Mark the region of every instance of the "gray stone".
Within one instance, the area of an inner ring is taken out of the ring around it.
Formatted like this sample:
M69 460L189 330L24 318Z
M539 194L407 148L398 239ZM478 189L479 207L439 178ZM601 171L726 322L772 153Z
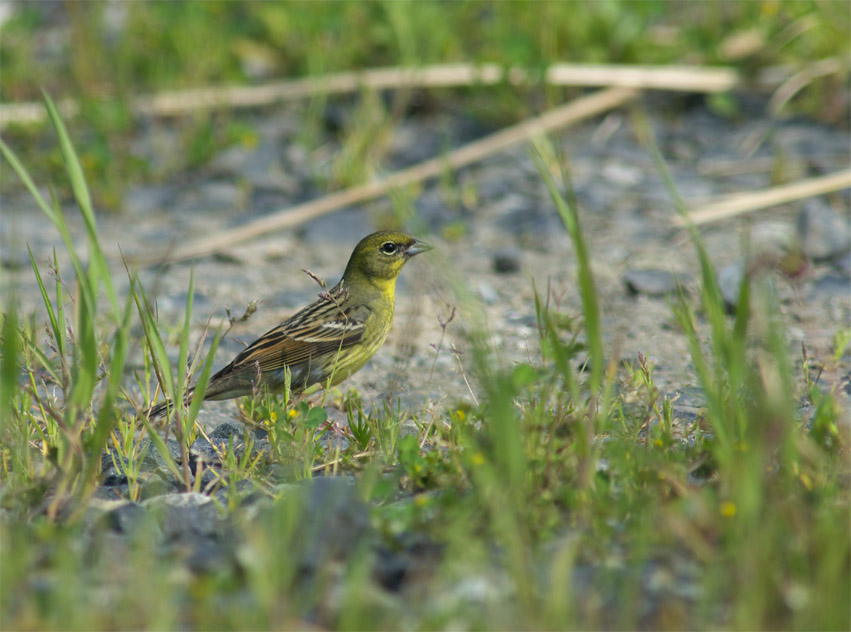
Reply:
M642 294L654 297L661 296L675 292L677 288L677 277L672 273L666 270L656 269L629 269L623 276L623 281L630 294L635 295Z
M355 552L370 529L368 508L359 496L353 481L342 477L322 477L307 480L295 485L278 486L283 496L260 515L269 529L280 529L279 525L286 524L292 525L288 550L300 553L298 563L304 572L312 573L332 560L343 560Z
M0 266L8 270L21 270L31 267L31 263L28 254L27 249L20 244L4 244L0 251ZM44 277L44 271L42 271L42 277ZM40 270L43 266L39 265Z
M834 259L832 262L838 272L847 278L851 277L851 252L848 252Z
M813 282L811 295L814 297L834 297L851 298L851 280L844 276L830 273L825 275Z
M200 435L191 446L190 451L193 455L200 456L206 462L219 462L219 453L227 452L229 443L233 441L234 454L239 458L244 454L245 444L243 438L243 429L237 425L226 421L208 434L210 440Z
M808 201L805 207L798 217L798 229L805 254L814 260L819 261L834 258L851 250L851 225L847 216L840 215L824 199L816 198Z
M126 502L106 513L103 518L104 524L114 531L127 534L134 533L141 529L150 527L152 523L152 518L148 511L140 504L132 502Z
M520 270L520 260L519 253L513 250L503 249L495 253L493 257L493 268L495 272L502 274L514 273Z
M164 534L168 537L180 536L189 534L196 535L209 535L214 533L219 516L218 510L210 497L205 495L194 493L175 493L158 496L144 502L143 506L149 510L160 522Z
M143 471L150 471L156 468L168 468L167 462L157 447L153 442L147 441L142 451L144 455L143 466ZM168 439L166 445L169 457L176 463L181 463L181 456L180 445L175 439Z
M718 272L717 279L720 291L726 307L730 312L734 312L738 305L740 287L745 274L745 264L743 260L737 260L736 262L723 268Z

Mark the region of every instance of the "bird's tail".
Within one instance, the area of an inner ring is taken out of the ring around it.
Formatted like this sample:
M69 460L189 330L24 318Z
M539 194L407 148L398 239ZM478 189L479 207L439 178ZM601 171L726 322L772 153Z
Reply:
M145 416L149 419L155 419L164 415L175 406L172 400L166 399L165 401L149 408ZM193 394L195 389L192 387L187 390L184 396L184 406L189 406Z

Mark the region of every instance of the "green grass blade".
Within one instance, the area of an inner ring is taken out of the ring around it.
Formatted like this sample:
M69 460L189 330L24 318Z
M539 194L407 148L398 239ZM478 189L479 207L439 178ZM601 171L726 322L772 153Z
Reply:
M124 376L124 370L129 349L130 331L132 324L133 303L131 291L128 295L125 305L121 322L112 341L110 359L107 369L107 386L103 395L93 434L88 446L89 457L83 475L83 484L81 488L83 496L93 489L93 478L100 460L100 456L105 446L117 420L115 406Z
M64 295L60 276L61 272L55 247L53 250L53 259L56 271L55 288L56 312L58 332L57 344L61 354L64 358L66 347L66 323L64 299Z
M102 282L106 289L106 293L116 320L120 320L121 314L109 268L99 242L96 223L90 194L80 162L66 129L51 98L44 92L45 102L49 117L58 135L62 154L73 191L84 220L89 242L89 267L92 274L92 283Z
M13 303L8 305L4 312L0 316L2 320L2 339L0 339L0 349L2 349L2 357L0 357L0 419L1 426L11 419L11 408L17 389L17 384L21 370L19 364L20 346L17 311L16 307Z
M170 454L166 443L156 430L151 425L150 421L143 416L141 419L147 432L147 435L163 459L168 468L177 480L183 480L184 474L174 461Z
M575 201L572 194L568 193L569 200L562 195L555 182L540 153L534 153L533 158L570 236L574 246L578 268L578 276L580 296L582 301L586 332L591 362L591 393L598 393L602 380L604 364L601 320L596 288L590 264L590 256L582 232Z
M191 400L188 416L191 421L196 418L201 405L204 400L204 397L211 373L215 358L215 354L221 339L222 331L219 329L214 338L210 350L206 358L200 375L194 391Z
M63 330L60 326L58 319L46 289L39 269L29 244L28 243L27 248L32 268L35 274L38 286L42 296L43 301L59 352L64 355L64 345L65 339Z
M57 384L61 384L62 382L60 375L56 370L56 368L51 360L47 356L43 350L31 343L27 349L33 354L40 365Z
M183 401L186 388L186 376L188 368L187 364L188 354L188 348L191 326L191 317L194 300L194 267L190 272L189 284L185 310L183 326L180 337L177 370L177 382L175 386L175 397L177 402Z
M152 361L162 389L167 397L173 401L175 393L174 383L166 349L159 332L146 296L141 286L137 285L132 293L139 314L142 321L145 338L146 346Z

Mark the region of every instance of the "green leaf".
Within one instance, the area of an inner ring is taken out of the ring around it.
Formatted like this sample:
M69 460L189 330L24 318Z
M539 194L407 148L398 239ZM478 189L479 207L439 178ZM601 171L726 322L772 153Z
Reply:
M538 373L534 368L527 364L518 364L513 370L511 376L512 385L517 389L522 389L534 383L538 378Z
M15 305L9 305L4 314L0 314L2 321L2 341L0 341L0 349L2 349L2 357L0 357L0 416L4 421L0 422L4 425L12 416L7 412L11 406L15 393L20 370L18 365L19 345L17 311Z
M305 427L315 429L327 421L327 413L323 407L318 406L310 409L307 414L303 423Z

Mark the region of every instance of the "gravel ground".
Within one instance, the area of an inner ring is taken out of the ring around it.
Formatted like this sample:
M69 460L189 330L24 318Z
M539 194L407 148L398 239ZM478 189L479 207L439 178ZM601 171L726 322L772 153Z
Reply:
M439 353L432 379L426 380L441 335L440 319L458 306L458 318L448 326L444 350L450 342L465 351L464 312L435 263L446 260L481 300L496 350L504 363L536 359L533 291L551 286L560 310L575 315L580 308L572 246L526 147L518 147L455 173L455 191L433 181L420 190L415 205L441 252L414 259L400 278L394 330L375 359L348 383L374 401L389 395L416 408L427 397L448 402L471 398L452 353ZM641 352L655 362L657 384L671 395L694 385L685 340L673 322L671 306L677 279L693 290L699 271L693 248L683 232L671 227L673 203L648 154L636 141L626 114L616 112L557 136L558 147L568 158L601 299L608 357L629 359ZM231 147L221 152L201 171L178 174L161 184L130 187L122 214L103 214L99 219L104 247L113 252L151 253L199 236L215 233L321 194L314 184L338 148L335 133L352 110L344 101L331 108L322 149L311 153L295 143L302 111L290 107L243 115L261 140L255 148ZM345 208L295 229L231 247L218 255L142 273L149 289L154 289L162 322L175 324L181 320L191 268L197 274L194 319L198 336L208 318L224 319L226 307L239 314L250 301L261 301L256 315L235 327L218 352L219 367L249 342L316 295L318 288L300 269L307 268L333 283L339 276L358 238L385 225L394 212L388 199L359 206ZM804 120L766 120L757 102L736 120L716 117L701 102L656 94L645 99L656 135L683 198L688 204L838 170L849 165L849 133ZM805 270L793 278L774 274L788 324L790 349L798 356L802 342L816 359L830 354L834 332L851 321L851 226L849 222L849 190L769 209L741 218L708 225L701 231L732 302L742 266L743 245L747 239L773 262L801 246L810 259ZM25 192L3 194L3 264L27 309L37 309L39 299L23 246L29 244L40 262L61 242ZM393 140L387 164L395 169L423 160L439 149L441 137L456 145L487 132L455 108L452 112L421 111L403 122ZM177 141L171 127L151 120L131 145L135 154L155 165L165 164ZM848 383L848 362L824 379ZM219 421L228 417L229 404L207 404ZM75 235L83 239L81 223L72 220Z

